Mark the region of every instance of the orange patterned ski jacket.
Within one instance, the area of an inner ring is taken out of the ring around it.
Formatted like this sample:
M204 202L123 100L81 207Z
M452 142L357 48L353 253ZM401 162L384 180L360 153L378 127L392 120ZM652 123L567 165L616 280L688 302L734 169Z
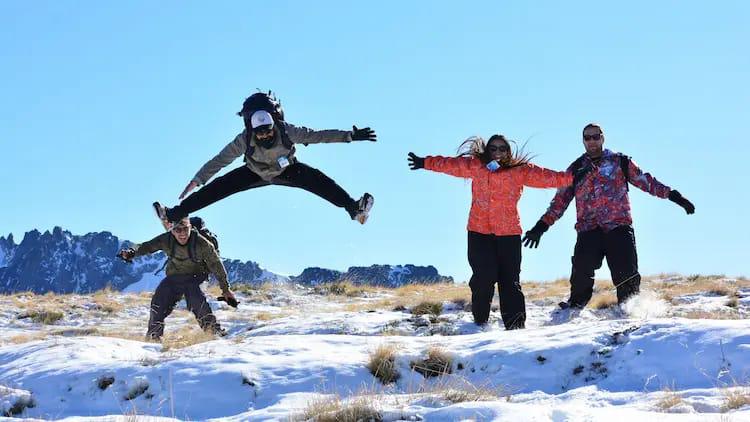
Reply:
M554 188L567 186L572 183L572 173L558 172L529 163L518 167L490 172L479 159L472 157L454 157L428 156L425 160L425 169L472 180L472 201L467 229L474 232L499 236L520 235L522 231L517 206L524 186L539 188Z

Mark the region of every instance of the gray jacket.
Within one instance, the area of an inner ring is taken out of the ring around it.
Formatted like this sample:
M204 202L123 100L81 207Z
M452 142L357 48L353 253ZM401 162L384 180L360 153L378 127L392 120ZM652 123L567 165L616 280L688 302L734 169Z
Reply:
M284 169L279 163L279 158L284 157L291 163L295 162L295 144L329 143L340 142L351 142L351 132L339 130L324 130L318 131L303 127L299 127L286 123L282 123L286 132L287 140L283 140L279 129L275 130L274 144L272 148L262 148L258 146L254 134L248 141L246 129L237 135L234 140L224 147L220 153L203 165L192 180L200 185L207 183L216 173L240 156L244 155L244 160L247 167L263 179L269 181L282 173Z

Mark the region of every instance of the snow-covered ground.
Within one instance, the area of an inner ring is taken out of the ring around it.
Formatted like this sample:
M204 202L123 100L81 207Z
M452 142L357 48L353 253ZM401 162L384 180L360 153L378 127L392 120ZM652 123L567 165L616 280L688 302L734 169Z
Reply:
M353 298L326 296L298 286L277 285L237 294L242 303L237 310L212 300L211 304L229 336L182 347L176 346L176 337L197 325L182 304L168 320L165 345L141 341L147 319L149 294L107 294L79 296L0 295L0 413L30 420L101 421L126 420L211 420L234 421L301 420L325 409L373 408L374 420L395 421L523 420L546 421L615 420L750 421L750 373L750 289L739 288L734 306L726 306L728 298L712 293L678 295L668 303L648 291L621 309L588 309L574 315L555 309L554 300L527 300L527 330L505 331L495 311L489 328L476 328L464 306L445 301L441 316L416 316L407 310L377 309L376 304L395 295L387 290ZM367 370L371 354L381 345L392 345L399 379L384 386ZM424 359L429 349L439 350L452 359L449 374L427 378L412 369L412 362ZM35 323L32 311L42 302L64 315L52 324ZM694 311L718 318L689 319L678 316ZM328 413L329 420L357 420Z

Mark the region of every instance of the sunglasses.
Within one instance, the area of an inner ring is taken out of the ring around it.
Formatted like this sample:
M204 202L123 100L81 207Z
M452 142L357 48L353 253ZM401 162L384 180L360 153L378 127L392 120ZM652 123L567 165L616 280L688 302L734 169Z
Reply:
M496 152L508 152L510 151L510 147L506 145L497 146L491 145L490 144L487 148L488 151L493 153Z
M190 227L180 226L181 227L176 227L172 229L172 232L177 233L187 233L190 231Z
M583 135L583 139L587 141L589 140L593 140L597 141L601 140L601 134L594 134L592 135Z

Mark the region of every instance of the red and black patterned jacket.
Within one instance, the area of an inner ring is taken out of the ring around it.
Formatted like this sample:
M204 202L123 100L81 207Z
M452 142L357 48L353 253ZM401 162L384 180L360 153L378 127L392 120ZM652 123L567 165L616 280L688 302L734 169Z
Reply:
M599 162L595 164L585 153L582 157L582 162L578 159L568 167L568 172L578 170L573 168L579 162L582 169L586 166L591 166L591 171L578 183L576 187L570 186L558 189L557 193L551 202L547 211L540 219L550 226L561 217L572 200L575 196L577 219L575 229L580 232L601 228L605 231L609 231L619 226L632 224L627 182L621 166L621 159L628 159L628 178L631 184L652 195L662 198L667 198L671 188L661 183L648 173L644 173L634 162L621 154L605 149Z

